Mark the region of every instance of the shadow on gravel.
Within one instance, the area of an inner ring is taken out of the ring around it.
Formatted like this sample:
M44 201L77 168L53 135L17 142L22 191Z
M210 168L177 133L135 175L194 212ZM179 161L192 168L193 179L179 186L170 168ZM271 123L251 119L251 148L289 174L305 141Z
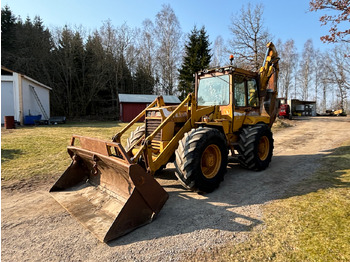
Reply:
M320 162L322 166L314 175L306 179L301 183L293 189L289 190L293 197L296 194L298 186L301 190L301 195L306 194L310 192L316 191L321 189L345 187L346 188L350 187L349 171L350 169L350 146L342 146L337 148L329 150L322 151L323 155L321 155Z
M108 244L112 247L143 241L149 241L153 239L190 233L203 230L210 229L214 232L227 231L232 232L233 237L236 232L250 231L254 227L263 223L261 219L261 210L259 206L270 201L305 194L329 187L350 187L350 182L342 182L340 178L344 172L340 171L329 174L327 180L315 178L315 173L325 157L331 158L334 163L342 163L341 170L350 169L350 159L344 159L341 153L345 150L350 153L350 146L330 150L324 154L310 155L274 156L269 168L260 172L246 170L234 163L230 163L225 179L217 190L209 194L201 195L185 190L178 184L163 187L169 192L170 198L155 221L128 234ZM175 180L174 169L166 169L160 177Z

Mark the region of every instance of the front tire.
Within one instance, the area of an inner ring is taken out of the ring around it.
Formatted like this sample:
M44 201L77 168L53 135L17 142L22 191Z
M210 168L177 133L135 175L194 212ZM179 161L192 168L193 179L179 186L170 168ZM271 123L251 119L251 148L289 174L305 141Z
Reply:
M139 147L141 144L142 143L137 144L137 143L145 134L145 125L138 126L135 130L130 133L130 135L127 140L127 144L125 148L125 151L127 151L134 147L139 148ZM155 171L154 175L157 176L162 170L166 168L166 163L159 168L159 169ZM140 157L138 163L140 165L144 168L145 168L145 164L143 158L144 157Z
M271 161L273 153L273 142L272 133L269 127L265 124L258 124L254 126L250 126L243 128L240 134L240 138L237 149L239 153L238 159L241 165L246 168L257 171L266 169Z
M216 129L205 127L199 127L188 132L179 143L178 149L175 152L176 157L175 159L176 175L181 183L184 187L193 191L198 191L203 193L207 193L211 192L217 188L223 179L226 172L228 157L228 152L226 139L223 133Z

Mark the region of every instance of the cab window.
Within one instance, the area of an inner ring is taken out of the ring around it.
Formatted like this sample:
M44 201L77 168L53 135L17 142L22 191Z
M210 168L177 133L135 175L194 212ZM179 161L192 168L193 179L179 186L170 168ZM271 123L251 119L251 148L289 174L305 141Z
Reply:
M234 96L235 106L240 107L250 106L251 107L258 107L259 105L258 88L257 84L256 79L252 78L248 78L244 76L240 75L235 75L234 78Z
M249 106L253 107L257 107L259 102L258 93L257 84L255 79L249 79L247 80L248 96L248 102Z
M219 105L228 105L230 102L230 94L229 75L223 75L219 76L211 77L200 79L199 83L198 92L198 105L202 106Z
M238 106L246 106L246 99L245 84L245 80L243 76L237 75L236 75L234 79L234 89L235 105Z

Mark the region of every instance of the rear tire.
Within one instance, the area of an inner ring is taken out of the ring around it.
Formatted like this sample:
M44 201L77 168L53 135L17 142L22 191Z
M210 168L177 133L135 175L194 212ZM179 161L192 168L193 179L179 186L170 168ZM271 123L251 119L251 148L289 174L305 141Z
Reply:
M179 145L175 153L176 157L175 159L176 175L183 186L188 189L205 193L211 192L217 188L223 179L226 172L228 159L228 152L226 139L223 133L216 129L205 127L200 127L196 129L193 129L184 135L183 139L179 141Z
M243 128L241 132L237 150L238 150L239 154L238 160L243 167L253 170L263 170L268 167L272 157L273 153L273 142L272 133L269 127L265 124L258 124L254 126L250 126Z
M135 143L145 134L145 125L143 125L138 127L133 131L132 131L128 139L127 140L127 144L125 148L125 151L128 151L134 144Z

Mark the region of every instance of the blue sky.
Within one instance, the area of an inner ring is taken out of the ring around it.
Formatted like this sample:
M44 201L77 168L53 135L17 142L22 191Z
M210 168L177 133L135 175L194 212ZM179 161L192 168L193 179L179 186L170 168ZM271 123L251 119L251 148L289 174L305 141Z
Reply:
M88 30L98 29L106 19L111 19L113 25L118 26L125 22L131 27L141 27L142 21L148 18L154 21L155 16L161 9L163 4L170 4L179 20L182 29L184 33L189 33L193 28L195 24L198 27L205 26L207 30L211 43L215 41L216 36L220 35L227 41L231 36L228 27L231 20L231 16L238 14L242 6L248 3L248 1L231 0L225 1L213 1L203 0L199 1L189 0L176 0L171 1L155 0L135 0L131 1L119 0L83 0L62 0L58 1L44 0L1 0L1 6L3 7L7 4L15 15L20 16L24 19L28 16L33 19L36 14L40 16L47 27L62 27L66 24L73 27L81 25ZM274 42L279 38L284 42L289 39L293 38L300 53L307 39L312 38L314 47L323 50L333 47L331 45L321 43L319 37L327 33L327 27L321 27L319 21L320 13L308 12L308 0L267 0L263 1L251 0L250 4L263 3L264 7L264 22L270 33L275 37Z

